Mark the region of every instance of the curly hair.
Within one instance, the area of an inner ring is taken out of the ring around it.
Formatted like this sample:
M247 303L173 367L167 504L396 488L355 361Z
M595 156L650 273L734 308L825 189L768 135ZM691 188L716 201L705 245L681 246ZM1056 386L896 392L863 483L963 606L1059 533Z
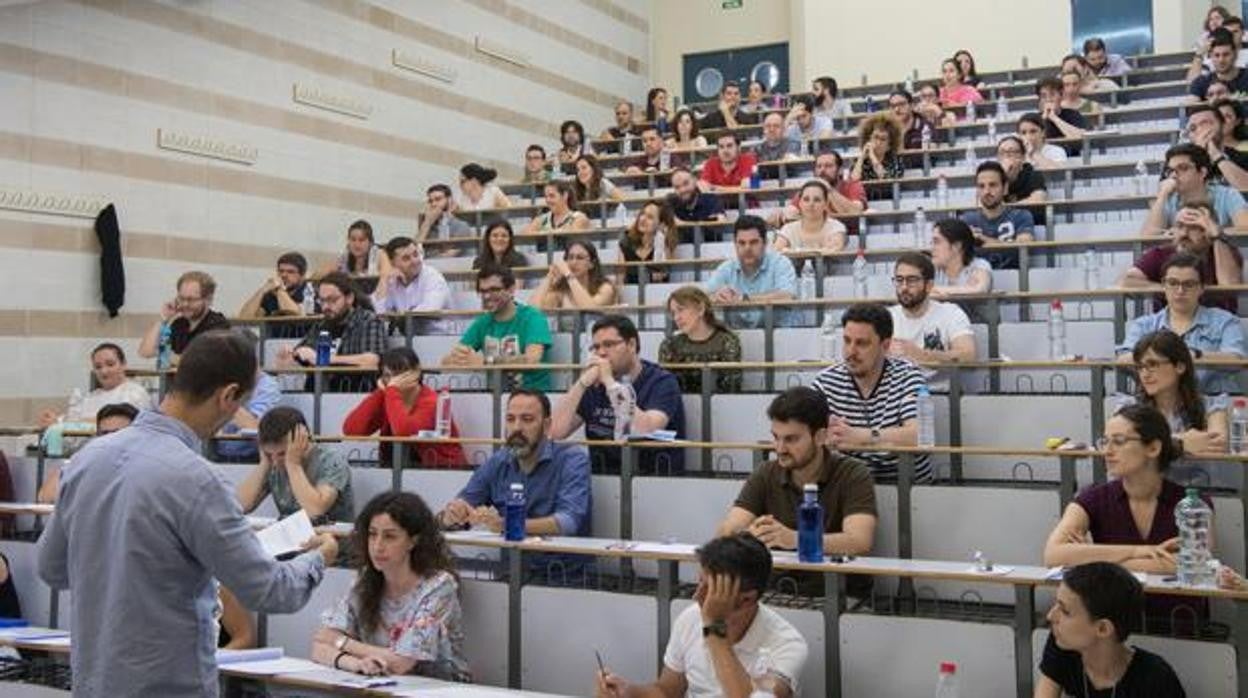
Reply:
M875 130L882 127L887 130L889 137L889 154L895 154L900 151L902 144L902 128L897 119L888 113L879 112L861 121L859 129L860 146L865 146L870 140Z
M385 586L385 576L373 566L369 554L369 528L374 518L385 513L412 537L415 543L410 553L408 562L412 571L424 578L442 570L458 577L455 571L449 548L432 511L420 496L409 492L386 492L378 495L368 502L357 517L352 538L354 554L354 563L358 570L358 578L352 590L359 602L359 624L364 635L372 634L380 624L380 608Z

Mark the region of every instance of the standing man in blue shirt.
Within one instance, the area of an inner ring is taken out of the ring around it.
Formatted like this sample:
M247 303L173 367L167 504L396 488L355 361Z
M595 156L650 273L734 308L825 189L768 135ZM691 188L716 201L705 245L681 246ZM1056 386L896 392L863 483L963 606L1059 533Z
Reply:
M677 439L685 439L685 419L679 383L673 374L653 363L640 358L639 334L632 320L620 315L608 315L599 319L592 328L591 354L587 367L556 405L550 431L551 437L557 439L568 438L584 424L586 439L609 441L615 439L615 406L612 398L620 382L627 377L636 397L632 420L627 429L629 434L648 434L660 429L673 431ZM646 449L639 449L638 472L644 474L683 472L684 456L682 449ZM591 447L590 459L607 473L620 473L622 459L619 446Z
M551 404L544 392L528 389L516 389L508 398L505 418L506 444L475 470L466 486L438 515L445 527L482 526L496 532L502 532L504 511L511 483L524 484L527 514L525 530L528 536L589 536L592 508L589 460L584 450L575 446L555 443L547 438L551 425ZM550 562L563 562L567 571L582 564L562 555L529 555L530 569L544 570Z
M54 589L70 589L74 599L71 621L76 639L71 659L75 696L111 698L135 696L194 697L218 695L215 637L216 577L247 607L258 612L289 613L303 607L339 548L330 533L310 540L318 549L281 563L262 548L231 490L201 453L201 440L210 437L240 408L255 383L257 367L254 343L228 330L202 334L186 348L168 393L157 410L143 411L129 428L90 441L63 474L58 506L37 544L39 576Z
M998 162L988 161L978 165L975 179L979 208L961 215L961 219L971 227L977 241L985 246L984 255L994 269L1018 269L1018 250L993 251L993 242L1028 242L1034 239L1034 217L1026 208L1006 208L1005 199L1008 180L1005 170Z
M792 263L782 255L768 247L766 240L766 224L761 218L751 215L741 215L734 224L734 244L737 258L725 260L718 266L707 284L707 290L718 303L777 301L794 299L797 295L797 277ZM737 327L763 327L764 313L762 309L748 309L726 314L730 325ZM776 311L776 324L781 327L789 324L791 314L787 311Z

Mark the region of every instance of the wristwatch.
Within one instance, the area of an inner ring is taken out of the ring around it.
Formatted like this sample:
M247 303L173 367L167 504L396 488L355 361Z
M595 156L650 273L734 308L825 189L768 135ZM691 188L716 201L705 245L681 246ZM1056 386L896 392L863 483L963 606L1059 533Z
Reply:
M345 647L350 640L350 639L347 635L343 634L334 642L334 648L340 652L345 652Z
M878 444L882 438L881 431L878 427L870 427L870 442L873 444Z
M1226 155L1222 155L1213 160L1211 164L1212 168L1217 168L1220 164L1228 159Z
M727 638L727 628L726 621L722 619L717 619L708 624L704 624L702 629L703 637L705 638L713 635L723 639Z
M1204 353L1202 350L1193 348L1191 351L1192 354L1195 359L1201 359Z

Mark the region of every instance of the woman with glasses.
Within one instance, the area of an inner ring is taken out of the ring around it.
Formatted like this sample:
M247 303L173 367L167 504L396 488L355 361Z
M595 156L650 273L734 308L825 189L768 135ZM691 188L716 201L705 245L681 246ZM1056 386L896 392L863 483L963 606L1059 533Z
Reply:
M1227 452L1229 421L1227 396L1202 396L1198 390L1196 372L1191 353L1182 339L1172 331L1162 330L1144 335L1134 346L1132 356L1137 376L1138 391L1135 397L1136 403L1154 407L1166 417L1176 441L1182 444L1183 453L1218 454Z
M1124 408L1107 421L1097 447L1104 458L1110 481L1085 488L1069 505L1045 544L1043 559L1046 566L1069 566L1098 561L1117 563L1135 572L1174 575L1176 568L1175 556L1179 545L1174 509L1185 495L1184 488L1166 477L1170 466L1179 455L1166 416L1151 405L1132 405ZM1168 624L1171 618L1207 615L1207 604L1182 597L1151 595L1146 610L1150 628Z
M899 179L905 176L905 167L899 154L902 146L902 129L900 123L890 114L880 113L864 119L859 126L860 155L856 160L851 172L851 177L858 181L868 181L880 179Z
M604 275L597 251L591 244L581 241L573 241L568 244L561 259L554 259L548 269L547 275L532 293L529 299L529 304L544 310L564 308L577 309L599 308L615 303L616 288Z

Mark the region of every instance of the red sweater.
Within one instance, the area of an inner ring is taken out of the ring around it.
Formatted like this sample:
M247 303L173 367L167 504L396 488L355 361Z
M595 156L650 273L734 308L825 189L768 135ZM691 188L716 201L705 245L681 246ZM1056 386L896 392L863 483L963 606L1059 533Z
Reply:
M436 425L437 392L428 386L423 386L410 410L405 406L400 392L392 387L376 390L367 396L345 419L342 430L345 436L366 436L378 433L382 436L414 436L422 430L433 430ZM423 467L436 467L447 468L468 467L467 459L459 444L415 445L416 456ZM379 450L380 459L384 462L390 462L391 451L385 443ZM451 437L459 437L458 427L452 417Z

